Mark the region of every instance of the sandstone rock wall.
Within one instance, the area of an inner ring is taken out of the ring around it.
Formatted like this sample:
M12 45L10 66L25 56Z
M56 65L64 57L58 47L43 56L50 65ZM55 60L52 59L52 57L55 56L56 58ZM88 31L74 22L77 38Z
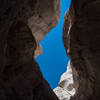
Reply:
M1 0L0 1L0 34L1 32L0 37L0 48L1 46L0 53L0 62L1 60L0 66L2 66L2 68L0 68L1 71L5 62L4 57L5 40L7 39L7 35L9 31L9 30L12 26L14 22L15 24L17 21L21 21L28 25L29 28L31 29L32 33L34 36L36 40L37 44L39 44L39 43L51 29L57 25L60 15L60 0L51 0L50 2L46 0L16 0L18 1L14 0L13 1L5 0L7 1Z
M76 82L78 86L78 87L76 86L76 95L69 100L98 100L98 98L100 98L100 60L99 62L100 56L100 1L98 0L72 0L71 3L71 5L68 12L66 13L64 25L64 32L63 37L64 43L67 53L71 60L72 66L72 71L75 84Z
M45 80L42 75L38 65L33 58L37 55L35 55L35 51L37 48L36 54L38 54L37 51L41 50L39 43L51 29L57 25L59 19L60 13L60 0L0 0L0 100L58 100L57 96L54 93L51 89L49 85Z
M0 100L59 100L50 88L48 84L42 76L41 72L38 65L34 60L33 56L38 44L44 37L53 27L57 25L60 14L60 0L49 0L51 1L45 0L0 0ZM70 8L66 14L65 18L64 27L63 39L65 48L67 53L71 60L71 64L72 72L76 91L75 95L69 100L98 100L100 97L100 61L100 5L100 1L98 0L72 0Z

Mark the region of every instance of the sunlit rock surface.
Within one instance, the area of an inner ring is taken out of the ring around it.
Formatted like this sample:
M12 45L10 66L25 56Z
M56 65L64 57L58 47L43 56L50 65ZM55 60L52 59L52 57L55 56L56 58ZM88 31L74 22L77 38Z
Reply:
M71 66L76 91L75 95L69 100L98 100L100 97L100 1L98 0L71 0L71 5L67 13L66 14L64 23L63 34L63 39L65 48L68 55L70 57L72 66Z
M49 2L46 0L40 1L42 0L37 0L36 3L36 7L34 8L35 10L34 15L28 19L28 24L29 26L32 30L32 32L35 37L37 41L39 41L43 40L43 39L48 32L57 25L60 17L60 0L52 0Z
M64 73L63 74L60 79L59 86L58 87L54 89L54 91L59 98L61 100L69 100L71 96L73 96L75 94L74 83L73 82L72 71L70 61L67 67L67 71Z
M60 13L60 0L0 0L0 100L58 100L57 96L55 94L51 89L49 85L43 77L40 70L39 65L35 62L34 58L42 52L41 49L39 42L40 44L40 42L51 29L57 25L59 19Z
M35 58L40 55L42 54L42 48L39 42L37 42L37 47L34 54L34 58Z

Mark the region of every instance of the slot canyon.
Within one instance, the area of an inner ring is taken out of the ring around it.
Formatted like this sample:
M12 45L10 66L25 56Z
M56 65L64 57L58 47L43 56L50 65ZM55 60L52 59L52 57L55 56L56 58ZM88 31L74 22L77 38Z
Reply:
M71 4L68 10L65 15L63 29L63 41L65 49L67 54L70 59L70 61L68 65L67 70L61 77L58 87L53 90L50 87L48 83L44 78L41 72L38 64L35 60L36 56L42 53L41 52L40 41L44 39L48 32L52 29L58 24L60 17L60 0L0 0L0 100L98 100L100 97L100 66L99 68L100 63L99 58L100 60L100 0L71 0Z

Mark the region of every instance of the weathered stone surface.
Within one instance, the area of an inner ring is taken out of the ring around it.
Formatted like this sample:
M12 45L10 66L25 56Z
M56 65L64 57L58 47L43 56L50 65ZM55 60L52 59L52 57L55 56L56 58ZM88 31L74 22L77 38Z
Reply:
M60 14L60 10L59 8L60 4L60 0L49 0L51 1L45 0L0 0L0 100L58 100L57 96L53 92L48 84L42 76L41 72L37 63L36 63L34 59L36 47L39 51L40 49L39 42L43 39L46 34L55 26L57 25Z
M27 24L32 31L32 33L35 37L38 44L50 30L57 25L60 15L60 0L51 0L50 2L46 0L16 0L18 1L14 0L13 1L5 0L7 1L1 0L0 1L0 48L1 46L0 53L0 62L1 60L0 66L2 66L2 68L0 68L1 71L3 67L5 62L4 54L4 50L5 46L4 48L5 41L7 37L7 34L9 30L12 26L12 24L18 21L21 21Z
M76 92L75 96L70 99L73 100L98 100L100 97L100 59L99 61L100 57L100 1L98 0L72 0L70 9L69 10L66 15L65 19L64 28L64 35L63 33L64 44L70 58L71 59L73 76L74 80L77 84L76 88Z
M67 67L67 71L64 73L63 74L60 79L59 86L58 87L54 89L54 91L59 98L61 100L69 100L71 96L73 96L75 94L75 90L74 86L75 84L73 82L72 71L70 61Z
M42 54L42 48L39 42L37 42L37 47L34 54L34 58L35 58L40 55Z

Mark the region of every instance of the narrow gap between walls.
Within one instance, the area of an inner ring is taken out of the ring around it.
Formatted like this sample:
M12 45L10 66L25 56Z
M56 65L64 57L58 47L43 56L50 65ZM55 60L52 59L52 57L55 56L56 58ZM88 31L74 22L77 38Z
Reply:
M42 40L40 44L41 44L42 48L43 54L37 57L36 60L37 61L39 65L43 75L46 80L47 80L53 90L56 86L58 86L58 83L60 79L60 76L66 71L67 67L67 66L69 59L66 54L66 53L63 43L62 37L63 29L64 15L65 13L68 9L70 5L71 1L72 0L61 0L61 14L60 19L58 25L49 32L46 37Z

